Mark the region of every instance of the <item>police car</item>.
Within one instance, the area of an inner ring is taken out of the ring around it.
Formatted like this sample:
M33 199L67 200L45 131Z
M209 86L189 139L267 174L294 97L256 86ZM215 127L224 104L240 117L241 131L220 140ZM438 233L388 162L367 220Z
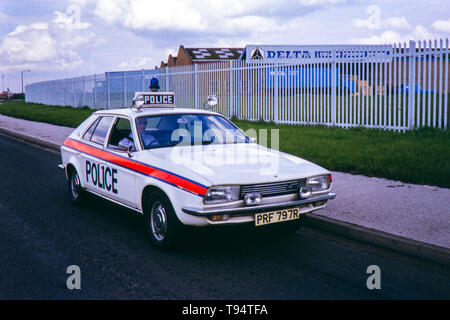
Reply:
M159 248L167 248L179 241L183 225L196 226L221 225L249 223L257 227L275 224L292 231L296 229L303 214L325 207L327 201L337 196L331 191L332 179L330 172L306 160L259 145L221 114L208 110L174 108L174 94L169 92L137 92L131 108L97 111L74 130L61 147L62 162L59 166L65 171L70 198L76 204L83 202L88 192L138 212L144 216L147 231L152 243ZM207 106L212 109L217 103L217 98L208 97Z

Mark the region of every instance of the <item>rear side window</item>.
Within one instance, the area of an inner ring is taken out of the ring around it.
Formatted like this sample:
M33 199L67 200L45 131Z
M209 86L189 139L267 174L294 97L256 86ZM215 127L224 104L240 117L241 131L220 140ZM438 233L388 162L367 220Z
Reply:
M107 134L113 120L113 117L109 116L107 117L102 117L95 128L91 138L90 140L93 142L103 145Z
M83 136L83 139L90 140L95 129L98 123L101 118L100 116L99 118L97 118L85 133Z

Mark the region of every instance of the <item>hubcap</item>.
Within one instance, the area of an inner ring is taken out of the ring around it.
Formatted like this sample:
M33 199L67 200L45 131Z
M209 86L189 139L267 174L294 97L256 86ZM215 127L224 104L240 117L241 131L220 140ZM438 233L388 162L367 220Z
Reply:
M72 175L71 184L71 192L74 199L78 199L79 195L80 181L77 173L75 173Z
M152 233L154 236L158 241L162 241L164 238L167 231L167 216L166 211L162 203L158 201L157 201L153 204L151 212L151 225Z

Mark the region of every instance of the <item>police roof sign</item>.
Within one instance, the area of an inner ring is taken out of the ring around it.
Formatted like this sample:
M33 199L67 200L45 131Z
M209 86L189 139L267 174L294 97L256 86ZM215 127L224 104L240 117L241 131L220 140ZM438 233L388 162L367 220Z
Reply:
M144 104L155 105L173 105L174 103L174 95L173 93L167 94L153 94L149 93L151 94L144 94L143 96L144 100Z
M174 107L174 93L172 92L137 92L136 91L134 100L139 101L141 102L143 106L152 107Z
M359 46L352 45L328 46L276 46L254 45L246 45L245 52L246 62L282 63L299 62L313 63L318 62L346 61L363 62L381 61L389 62L392 58L392 45L381 45Z

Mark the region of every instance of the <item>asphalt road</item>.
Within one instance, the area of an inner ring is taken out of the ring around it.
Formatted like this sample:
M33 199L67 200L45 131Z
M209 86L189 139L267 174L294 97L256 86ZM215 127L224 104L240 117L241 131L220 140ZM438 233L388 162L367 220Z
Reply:
M63 174L57 167L60 159L58 154L0 135L0 299L240 299L431 299L450 299L450 270L306 228L301 229L289 239L281 239L265 232L255 232L246 227L211 230L191 230L186 233L186 242L175 252L161 252L151 246L145 235L142 218L136 214L100 199L94 199L82 207L72 205L68 197ZM366 268L371 265L379 265L381 272L381 290L368 290ZM81 270L81 290L68 290L66 268L71 265L78 265Z

